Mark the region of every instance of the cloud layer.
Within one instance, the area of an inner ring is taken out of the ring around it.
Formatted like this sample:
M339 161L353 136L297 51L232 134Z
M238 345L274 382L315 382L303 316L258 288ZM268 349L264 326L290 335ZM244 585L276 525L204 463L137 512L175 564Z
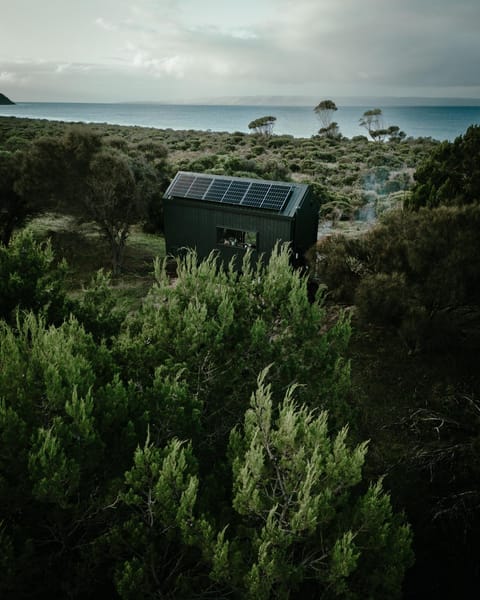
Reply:
M17 0L4 6L0 32L0 91L22 100L122 101L133 100L169 100L232 95L315 95L322 97L353 95L423 95L480 97L480 37L477 32L480 19L480 3L476 0L459 0L455 3L438 0L328 0L214 0L136 0L135 4L120 0L85 0L81 3L27 0Z

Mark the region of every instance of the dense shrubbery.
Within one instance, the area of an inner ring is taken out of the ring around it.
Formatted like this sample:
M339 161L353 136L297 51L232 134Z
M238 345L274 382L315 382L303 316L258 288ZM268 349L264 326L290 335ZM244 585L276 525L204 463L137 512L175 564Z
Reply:
M480 223L480 205L462 208L441 208L414 213L403 211L390 212L379 226L360 239L350 239L339 236L328 238L318 244L313 258L317 277L328 285L332 295L342 301L356 304L360 318L366 321L394 327L404 332L405 340L414 347L435 340L437 344L442 338L441 329L445 327L443 343L449 338L449 344L456 343L452 333L456 330L457 344L466 334L458 325L459 313L464 307L480 306L480 239L477 234ZM452 328L447 325L449 320L457 326Z
M409 596L469 597L469 589L478 583L478 566L471 556L478 556L478 534L480 525L479 494L474 482L478 480L479 467L476 453L480 433L478 396L480 389L476 359L480 342L480 200L477 189L478 127L473 127L453 143L444 143L418 168L413 196L404 196L405 208L385 214L375 228L362 237L331 236L320 241L311 254L311 264L319 281L328 285L331 298L355 305L355 319L358 329L354 340L356 351L352 373L355 385L371 398L367 402L366 431L377 440L377 468L389 470L388 482L396 488L395 497L404 502L414 525L418 566L413 570L408 584Z
M227 133L163 130L124 127L111 125L88 125L84 129L104 137L105 144L129 156L134 164L140 162L150 172L146 179L151 179L152 167L156 177L157 195L152 195L147 207L147 222L151 231L153 220L157 231L162 227L161 191L165 189L167 181L178 170L206 171L216 173L280 180L292 179L313 184L322 184L328 191L328 195L348 196L352 202L361 205L364 200L364 175L379 167L386 167L393 177L399 174L410 175L409 170L440 143L430 140L405 140L400 143L373 144L360 135L351 140L345 139L339 140L316 136L310 139L297 139L287 135L265 137L240 133ZM14 149L29 150L29 145L18 141L33 140L46 136L62 137L68 125L53 122L0 118L0 147L10 152ZM411 183L409 177L401 185L401 189L408 189ZM168 163L165 164L165 151L168 151ZM389 193L376 188L377 194Z
M126 315L106 274L98 272L87 288L70 295L65 292L65 266L56 263L50 246L24 233L0 249L2 321L0 330L0 594L10 597L103 595L107 597L281 597L397 597L405 567L411 563L409 532L376 481L384 472L395 506L405 506L414 525L417 567L410 571L410 595L463 597L476 576L478 548L478 380L475 358L479 340L478 200L476 193L477 127L451 145L422 139L375 145L361 136L351 140L266 138L238 133L185 132L88 125L108 156L123 156L147 205L147 220L161 223L160 191L178 168L310 182L323 204L321 214L344 225L366 200L385 213L381 224L364 237L330 236L312 250L312 268L329 290L310 305L304 280L292 273L283 252L257 277L246 263L242 272L217 270L213 258L199 266L192 254L179 263L177 285L171 286L160 262L156 268L157 281L139 309ZM51 182L38 176L35 196L22 206L36 170L22 170L43 147L49 160L64 146L71 159L80 159L65 124L0 118L0 158L2 207L20 209L14 227L50 202ZM356 305L352 365L347 359L350 321L324 303L324 298ZM409 202L413 168L430 152L431 158L418 171L413 200ZM401 203L420 210L387 213ZM351 443L341 430L346 420L351 422ZM64 158L47 169L54 180ZM362 439L372 438L366 463Z
M110 597L187 597L202 595L267 598L284 594L341 596L348 592L378 598L398 596L405 568L411 560L409 528L392 511L389 499L379 484L361 485L366 444L348 444L344 421L348 417L349 367L344 358L350 330L344 317L329 322L321 301L309 302L305 280L290 268L286 249L274 254L268 266L252 272L246 259L241 276L234 269L220 270L213 258L199 265L193 253L179 261L177 283L173 287L158 263L156 283L140 312L131 316L118 328L101 309L110 307L102 274L80 303L82 316L96 336L87 332L74 316L50 328L42 316L20 313L14 327L0 321L0 489L2 571L0 589L5 597L86 596L102 593ZM42 255L42 249L34 245L29 253ZM91 316L95 305L100 315Z
M445 142L440 145L431 156L420 165L416 172L415 178L417 182L412 195L411 204L412 208L426 207L436 207L442 205L463 205L480 202L480 126L471 126L463 136L459 136L453 143Z

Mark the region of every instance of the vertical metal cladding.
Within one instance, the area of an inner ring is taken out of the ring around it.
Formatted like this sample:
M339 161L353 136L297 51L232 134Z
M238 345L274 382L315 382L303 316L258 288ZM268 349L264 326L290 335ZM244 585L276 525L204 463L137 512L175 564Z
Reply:
M200 259L206 257L214 249L227 262L236 254L240 263L244 253L248 248L255 255L263 255L266 261L277 241L290 242L293 256L303 255L308 248L315 243L318 224L318 212L308 185L294 183L212 175L179 171L164 194L164 212L166 247L168 253L174 255L186 248L195 248Z

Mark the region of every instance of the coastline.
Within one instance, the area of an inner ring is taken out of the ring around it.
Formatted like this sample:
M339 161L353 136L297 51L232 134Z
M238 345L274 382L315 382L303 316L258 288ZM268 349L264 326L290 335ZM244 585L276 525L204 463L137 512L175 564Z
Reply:
M274 130L274 135L288 135L298 138L310 138L316 135L320 125L311 106L238 105L133 103L52 103L44 102L28 103L20 102L15 105L0 105L0 116L26 118L75 123L103 123L115 125L194 131L238 132L249 133L248 122L265 114L273 114L277 118ZM464 133L471 124L480 124L480 106L386 106L382 109L385 125L397 125L410 137L418 138L427 137L439 140L451 140ZM351 106L339 105L335 117L342 135L350 139L356 136L366 135L366 131L359 126L359 120L365 110L369 110L373 105L361 105Z

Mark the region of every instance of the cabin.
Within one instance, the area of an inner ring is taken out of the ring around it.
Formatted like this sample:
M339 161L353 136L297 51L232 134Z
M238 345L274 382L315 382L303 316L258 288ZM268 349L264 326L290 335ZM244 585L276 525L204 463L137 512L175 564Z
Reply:
M244 253L249 249L254 258L262 256L267 261L277 241L290 243L294 265L303 265L305 252L317 241L318 217L318 207L310 187L305 184L283 182L180 171L176 175L164 194L164 226L167 254L177 255L187 248L195 249L200 260L206 257L215 249L225 264L237 255L237 265L241 264Z

